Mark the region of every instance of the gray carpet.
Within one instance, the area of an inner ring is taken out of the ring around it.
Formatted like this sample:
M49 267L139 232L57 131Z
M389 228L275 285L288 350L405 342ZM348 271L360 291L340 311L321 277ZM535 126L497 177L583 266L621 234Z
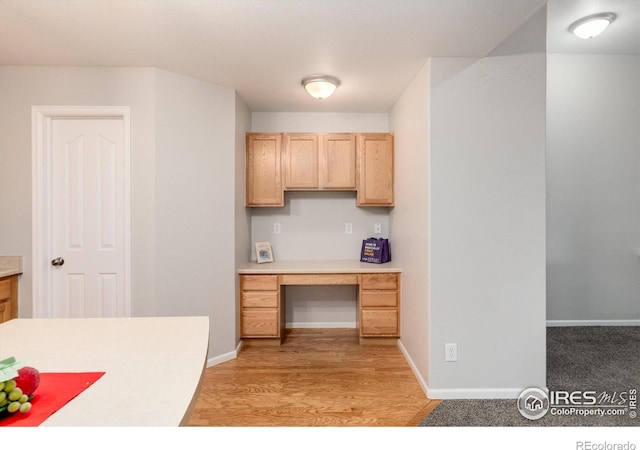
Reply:
M547 331L547 384L550 390L581 391L592 390L598 392L627 391L633 388L640 390L640 327L549 327ZM633 419L627 415L621 416L588 417L575 415L559 416L548 413L539 420L530 420L523 417L517 409L516 400L444 400L417 426L431 426L440 427L455 426L478 427L521 427L544 426L550 427L617 426L640 426L640 417Z

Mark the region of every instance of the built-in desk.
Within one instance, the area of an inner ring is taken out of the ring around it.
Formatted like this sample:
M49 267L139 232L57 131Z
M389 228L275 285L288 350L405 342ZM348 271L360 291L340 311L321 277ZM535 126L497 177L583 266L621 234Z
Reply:
M242 339L255 339L263 343L282 344L286 320L285 285L358 285L358 326L362 343L383 341L395 342L400 334L400 301L401 269L391 262L383 264L373 264L350 260L321 260L319 261L278 261L262 264L248 263L238 269L240 286L241 334Z

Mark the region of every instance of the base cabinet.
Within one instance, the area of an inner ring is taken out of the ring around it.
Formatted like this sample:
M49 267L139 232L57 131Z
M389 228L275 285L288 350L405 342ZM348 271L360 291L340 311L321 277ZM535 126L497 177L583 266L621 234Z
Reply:
M282 274L240 274L241 338L248 339L260 338L275 341L282 341L286 319L285 315L284 286L289 284L298 285L359 285L358 296L358 313L361 338L399 338L400 322L400 273L334 274L323 273L319 274L290 275Z
M400 275L396 273L387 273L383 274L362 274L359 291L360 303L360 313L361 337L395 337L399 336L400 325L399 302Z
M280 319L282 311L280 307L280 293L277 275L244 275L240 277L241 289L241 337L246 338L277 338L281 337L281 329L283 326Z
M17 296L18 280L18 274L6 277L0 278L0 323L8 321L17 317L18 313L18 300Z

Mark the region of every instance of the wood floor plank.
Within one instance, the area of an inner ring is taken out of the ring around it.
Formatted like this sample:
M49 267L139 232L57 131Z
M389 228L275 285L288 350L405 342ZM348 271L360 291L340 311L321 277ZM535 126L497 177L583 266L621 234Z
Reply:
M415 426L440 402L426 397L404 357L396 346L382 345L360 345L357 330L343 329L294 329L289 331L282 346L245 345L236 359L206 369L202 387L194 412L189 422L189 426L299 426Z

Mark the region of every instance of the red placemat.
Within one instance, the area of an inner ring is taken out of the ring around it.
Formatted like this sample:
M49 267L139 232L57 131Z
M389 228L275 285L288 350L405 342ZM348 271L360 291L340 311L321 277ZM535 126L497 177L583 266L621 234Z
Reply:
M41 373L39 385L31 401L32 407L28 413L14 413L0 418L0 426L38 426L50 416L61 408L67 403L98 380L106 372L84 372L82 373Z

